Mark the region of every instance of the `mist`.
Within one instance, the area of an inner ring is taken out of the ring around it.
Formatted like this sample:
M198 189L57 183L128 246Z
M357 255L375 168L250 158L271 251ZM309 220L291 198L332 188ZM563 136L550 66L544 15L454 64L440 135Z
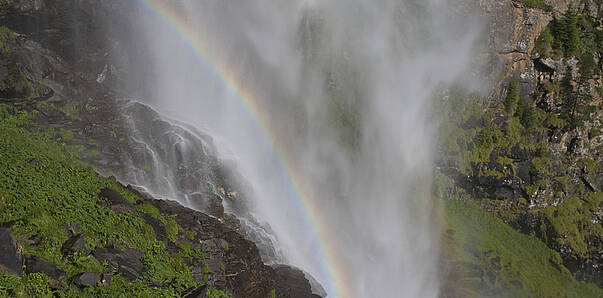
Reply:
M211 137L217 156L231 165L248 187L246 197L250 213L260 226L268 226L276 253L265 262L286 262L307 271L319 281L331 297L435 297L439 295L438 266L439 243L438 208L432 197L431 181L437 131L432 109L435 93L467 79L476 53L481 26L470 7L462 1L429 0L235 1L162 0L157 2L170 8L194 36L205 43L203 58L183 38L181 32L136 1L130 23L132 28L120 38L121 45L129 54L128 73L129 87L135 97L158 110L164 118L185 123ZM235 76L234 80L248 88L252 104L262 113L254 113L228 85L219 69L225 67ZM315 223L301 201L318 208L323 221ZM177 193L168 180L164 196ZM299 184L311 191L299 194ZM328 260L325 250L336 260ZM322 240L316 232L329 237Z

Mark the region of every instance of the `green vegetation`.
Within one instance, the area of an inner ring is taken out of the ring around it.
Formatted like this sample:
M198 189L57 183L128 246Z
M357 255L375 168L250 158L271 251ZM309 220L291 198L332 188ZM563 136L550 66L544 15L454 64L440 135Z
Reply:
M536 237L525 235L514 230L499 219L475 206L454 200L446 200L444 204L445 227L447 231L443 241L444 247L448 252L448 257L444 262L457 264L456 270L452 274L461 275L453 286L466 297L478 296L499 297L599 297L603 295L603 291L594 285L576 282L569 271L564 267L560 255L548 247Z
M507 93L507 95L503 103L505 110L506 111L508 115L514 115L518 105L519 101L519 92L515 83L513 82L512 82L509 87Z
M533 52L540 54L541 57L550 57L555 59L576 57L579 61L582 76L587 78L598 72L600 68L595 61L594 56L603 53L603 30L597 29L596 20L589 16L577 14L570 9L561 18L553 20L541 34L536 43Z
M42 237L40 243L36 245L20 240L24 254L36 256L66 272L67 278L83 272L110 273L111 269L94 258L78 253L65 259L61 253L61 245L69 238L63 224L78 223L83 229L87 248L106 247L110 244L122 249L133 248L140 250L143 254L142 260L148 269L144 276L130 284L118 274L113 277L110 287L92 287L80 289L72 285L63 291L51 289L48 277L42 273L26 274L20 278L0 271L0 296L56 295L70 297L92 296L115 297L177 297L184 289L201 285L194 281L185 262L186 258L204 258L203 253L188 242L178 243L182 250L174 255L164 251L165 243L156 239L154 231L137 213L125 212L118 214L98 203L103 200L97 194L103 186L115 189L133 203L140 199L116 184L113 180L98 176L92 169L84 167L77 159L77 153L53 140L54 132L34 127L32 120L35 115L0 104L0 222L13 222L12 230L17 239L27 239L32 236ZM180 229L174 219L166 219L151 204L140 204L137 209L164 222L171 242ZM218 298L222 291L212 290Z
M603 250L603 245L600 243L593 243L594 247L588 247L589 235L603 235L603 229L601 224L595 224L591 219L591 214L597 211L599 203L603 201L603 192L595 192L582 196L581 198L573 197L558 206L550 206L541 211L535 212L544 218L548 224L543 226L540 231L542 239L550 239L560 245L569 247L576 253L578 258L586 259L588 251L599 251ZM547 235L550 231L554 235Z
M10 48L8 43L14 43L16 40L16 36L14 32L7 27L5 26L0 26L0 54L6 55L10 54Z

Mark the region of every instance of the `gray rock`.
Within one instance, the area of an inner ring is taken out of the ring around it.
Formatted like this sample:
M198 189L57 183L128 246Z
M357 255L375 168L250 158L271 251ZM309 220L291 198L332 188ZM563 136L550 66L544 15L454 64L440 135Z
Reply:
M112 189L108 188L102 188L99 194L99 197L107 199L109 201L110 205L121 205L132 206L132 203L123 196L118 192Z
M13 236L10 228L0 227L0 268L12 274L19 276L21 276L22 272L22 258L21 251L14 236Z
M146 266L144 266L140 260L142 256L141 252L135 249L127 249L124 251L112 248L98 248L93 253L93 255L98 261L102 262L107 261L108 265L114 270L122 274L123 277L127 280L132 281L140 277L143 272L147 270Z
M61 248L61 252L63 255L65 257L72 254L77 252L81 252L88 253L88 251L86 251L84 235L82 234L78 234L73 236L72 236L63 244Z
M90 272L86 272L77 275L73 277L72 282L77 285L83 287L94 286L98 285L101 281L101 275L97 273Z
M276 290L279 296L288 297L313 297L312 289L311 288L310 283L306 278L304 272L300 270L287 265L273 265L277 278L277 283L278 287Z
M105 287L109 287L111 286L112 274L110 273L104 273L106 274L102 274L101 281L101 282Z
M56 287L60 280L66 276L65 272L59 269L53 264L42 260L37 257L33 256L25 256L25 273L43 273L49 276L52 281L54 286Z
M144 220L147 224L151 226L155 232L157 240L164 241L168 240L166 228L164 224L159 220L144 213L140 213L140 215Z
M107 200L109 204L109 208L118 214L126 212L135 212L135 208L133 204L118 192L112 189L108 188L102 188L98 196Z

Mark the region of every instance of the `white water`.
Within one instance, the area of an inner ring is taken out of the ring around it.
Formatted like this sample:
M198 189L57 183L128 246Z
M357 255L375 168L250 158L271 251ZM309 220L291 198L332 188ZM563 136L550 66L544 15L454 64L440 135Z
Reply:
M258 122L227 89L223 81L211 68L213 61L199 62L195 53L165 22L143 10L132 12L135 35L123 40L123 44L140 50L133 60L131 83L141 97L171 118L190 123L213 137L220 157L234 160L237 169L253 188L252 213L272 228L277 248L286 261L308 271L321 282L331 297L338 292L328 272L322 244L315 232L319 228L332 237L328 241L335 244L333 252L343 267L351 295L358 297L437 297L439 292L437 271L438 245L437 211L431 200L431 164L434 156L435 124L430 118L433 92L466 77L478 34L475 19L463 12L461 1L427 0L237 1L211 0L164 0L177 8L190 28L208 41L214 51L222 53L234 67L236 75L252 88L279 133L271 136L285 148L317 196L311 199L328 221L320 226L313 226L297 201L288 174L274 155Z

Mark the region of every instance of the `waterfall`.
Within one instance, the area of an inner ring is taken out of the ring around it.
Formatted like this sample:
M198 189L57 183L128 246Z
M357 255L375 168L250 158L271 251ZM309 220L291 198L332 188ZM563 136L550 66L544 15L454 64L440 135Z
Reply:
M176 126L164 135L154 135L130 110L131 126L137 131L148 130L135 139L148 158L140 163L152 166L152 177L131 179L151 190L190 206L189 197L195 192L184 190L176 172L179 166L189 166L213 154L230 165L238 184L245 185L245 194L232 200L245 200L246 212L243 220L275 248L266 262L287 262L308 272L321 283L330 297L438 297L438 209L431 196L431 182L436 126L431 109L435 92L468 79L479 33L479 22L471 7L461 0L344 0L316 1L132 0L131 25L119 38L128 68L130 90L136 97L160 111L162 121ZM228 193L210 179L211 162L202 161L195 184L204 179L211 186L201 187L206 193L225 197ZM141 167L133 164L132 173Z

